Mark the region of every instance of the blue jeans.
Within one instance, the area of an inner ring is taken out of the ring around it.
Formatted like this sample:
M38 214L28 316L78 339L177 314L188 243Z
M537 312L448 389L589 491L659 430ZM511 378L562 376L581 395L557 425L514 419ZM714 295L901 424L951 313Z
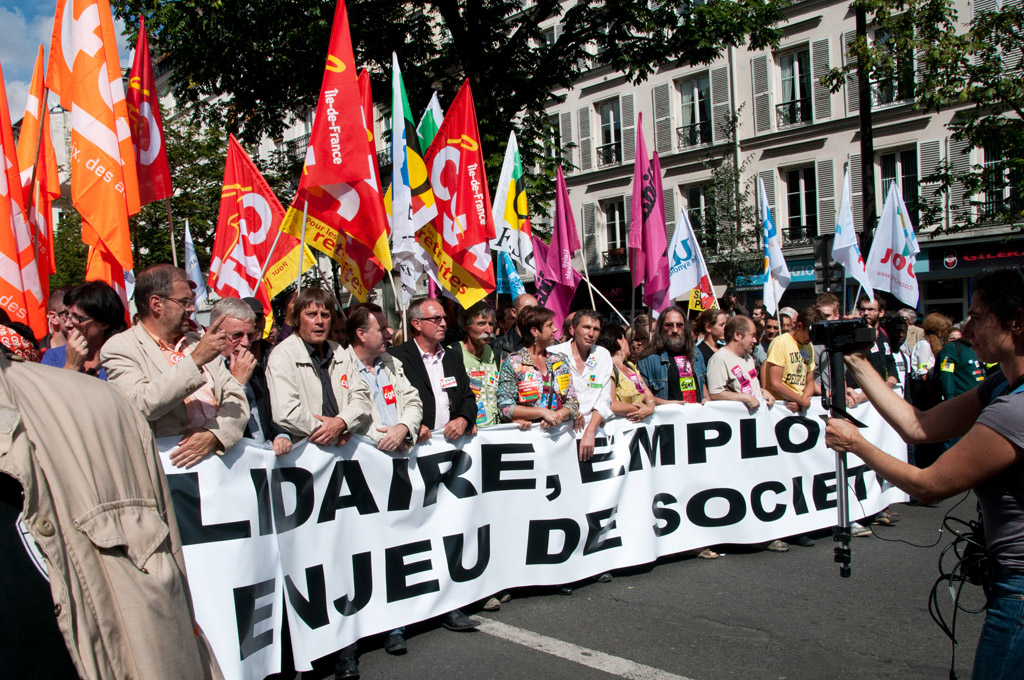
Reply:
M1020 678L1024 664L1024 574L1004 574L995 578L988 587L987 611L976 652L972 674L973 680L996 680Z

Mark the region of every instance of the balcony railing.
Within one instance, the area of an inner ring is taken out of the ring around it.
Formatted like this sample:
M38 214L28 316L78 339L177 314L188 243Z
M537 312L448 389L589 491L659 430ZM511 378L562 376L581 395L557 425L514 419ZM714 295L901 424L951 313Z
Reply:
M687 125L677 128L677 136L680 148L688 148L712 143L712 127L710 121L702 121L700 122Z
M603 255L603 266L606 268L627 266L628 257L626 248L614 248L606 251Z
M309 133L285 142L288 154L294 157L302 158L305 157L311 135Z
M598 167L604 167L621 163L622 153L621 142L614 142L607 144L601 145L597 147L597 153Z
M785 245L790 247L792 246L809 245L813 243L813 240L817 233L817 229L816 225L807 226L801 225L799 226L789 226L786 231Z
M777 124L780 129L783 128L810 122L812 118L812 106L810 97L806 97L776 105L777 119Z
M388 145L377 151L377 155L378 165L383 168L392 165L392 150L390 145Z
M871 81L871 87L872 103L873 107L884 107L902 104L912 100L912 83L908 84L902 84L898 80L891 78L887 78L881 80Z

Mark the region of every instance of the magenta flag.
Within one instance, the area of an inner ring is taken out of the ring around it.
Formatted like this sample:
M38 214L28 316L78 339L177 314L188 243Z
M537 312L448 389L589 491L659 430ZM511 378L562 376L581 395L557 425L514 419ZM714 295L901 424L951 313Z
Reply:
M577 276L572 264L573 255L580 250L581 246L562 170L560 166L557 172L554 222L550 246L545 248L544 257L535 256L539 277L542 266L547 272L546 278L570 287L575 291Z
M630 249L630 263L634 287L643 286L643 302L656 312L660 312L671 302L667 294L670 282L670 272L667 251L668 244L660 163L657 153L649 160L642 130L642 114L637 121L636 153L628 245Z
M566 285L555 279L552 273L557 274L557 269L549 269L549 263L548 256L554 252L553 248L534 235L532 241L537 269L535 282L536 296L540 305L549 308L555 313L554 322L556 330L556 334L560 335L561 327L570 310L578 285L582 278L575 270L571 270L571 285Z

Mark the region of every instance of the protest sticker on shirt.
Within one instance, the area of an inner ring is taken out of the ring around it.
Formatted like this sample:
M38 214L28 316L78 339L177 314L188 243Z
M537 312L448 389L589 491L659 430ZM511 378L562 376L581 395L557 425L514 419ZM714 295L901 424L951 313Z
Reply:
M382 386L382 394L387 405L393 405L397 403L396 394L393 385L389 384Z
M442 389L450 389L455 387L457 383L456 377L442 377L440 381L440 385Z
M540 396L540 387L538 379L523 379L518 383L517 387L519 402L530 402L538 400Z
M568 389L570 384L571 376L567 374L563 374L556 376L556 380L558 388L560 392L566 392Z
M344 389L348 389L348 383L347 374L345 374L341 376L340 383L342 388Z

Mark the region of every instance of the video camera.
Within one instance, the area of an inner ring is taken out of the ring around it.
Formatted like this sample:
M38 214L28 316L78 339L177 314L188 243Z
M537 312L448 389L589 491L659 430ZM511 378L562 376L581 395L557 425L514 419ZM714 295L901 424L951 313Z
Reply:
M874 342L876 338L876 333L867 323L865 319L858 318L854 319L827 321L812 323L810 327L810 339L813 344L823 345L831 351L846 353Z

